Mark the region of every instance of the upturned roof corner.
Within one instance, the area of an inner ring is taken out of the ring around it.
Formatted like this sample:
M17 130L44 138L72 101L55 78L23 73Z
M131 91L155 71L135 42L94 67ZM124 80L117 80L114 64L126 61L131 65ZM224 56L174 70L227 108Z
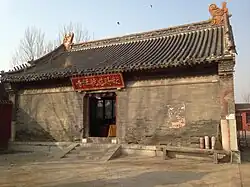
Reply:
M74 34L72 31L71 33L65 34L63 41L63 45L64 45L66 51L70 50L73 44Z
M232 55L237 54L236 48L234 40L232 28L230 22L230 17L233 15L229 14L229 12L227 6L227 2L222 2L222 8L220 8L215 4L211 4L209 7L209 11L212 17L211 20L211 24L214 25L221 25L225 27L224 31L225 45L225 53L228 55Z
M228 13L227 3L225 2L222 3L222 8L220 8L215 4L211 4L209 7L209 11L212 17L211 22L212 25L220 25L225 24L227 18L229 14Z

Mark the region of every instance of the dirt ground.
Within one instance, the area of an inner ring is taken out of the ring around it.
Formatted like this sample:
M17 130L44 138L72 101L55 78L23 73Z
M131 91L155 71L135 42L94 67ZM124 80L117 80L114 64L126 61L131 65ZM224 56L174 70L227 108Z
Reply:
M246 187L250 186L250 163L245 163L240 165L234 164L215 164L207 162L203 162L179 159L173 159L164 161L159 158L134 157L130 156L103 163L93 162L86 162L79 160L65 161L67 160L52 160L47 155L43 155L36 153L22 153L5 154L0 154L0 187L7 187L89 187L162 187L209 187L207 186L216 187Z

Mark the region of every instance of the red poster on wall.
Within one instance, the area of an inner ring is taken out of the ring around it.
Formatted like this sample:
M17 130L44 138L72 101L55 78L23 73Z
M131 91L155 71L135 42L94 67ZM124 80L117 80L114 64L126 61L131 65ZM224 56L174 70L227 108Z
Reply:
M91 76L75 77L71 78L72 85L74 89L74 90L81 91L94 90L111 89L118 88L122 88L124 87L124 83L123 79L122 74L118 73L119 74L107 74L103 75Z

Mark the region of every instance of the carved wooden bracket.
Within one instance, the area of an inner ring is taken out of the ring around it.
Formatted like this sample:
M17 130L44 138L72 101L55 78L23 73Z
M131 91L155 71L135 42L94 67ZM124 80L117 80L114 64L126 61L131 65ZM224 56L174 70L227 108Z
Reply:
M212 22L211 20L212 25L217 25L224 24L225 20L225 15L228 15L228 8L226 7L227 3L225 2L222 3L222 8L220 8L215 4L211 4L209 7L209 11L212 17Z
M70 50L73 43L74 35L74 33L67 33L69 34L65 34L63 41L63 44L65 48L65 50Z

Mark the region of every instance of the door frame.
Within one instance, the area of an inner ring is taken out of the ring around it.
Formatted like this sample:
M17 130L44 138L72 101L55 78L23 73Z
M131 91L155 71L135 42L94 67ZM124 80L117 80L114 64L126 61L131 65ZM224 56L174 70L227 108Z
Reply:
M84 113L83 118L83 130L84 128L82 135L83 138L91 137L90 134L90 114L90 98L95 96L106 97L113 97L115 102L115 113L114 111L115 116L116 134L116 136L112 138L117 138L117 130L118 132L117 123L117 108L118 110L117 103L117 95L116 90L112 90L112 91L107 92L101 91L103 92L89 92L84 95L83 102L85 106L83 106L84 110L83 111ZM108 136L106 137L100 137L103 138L109 138ZM97 136L96 138L98 138Z

